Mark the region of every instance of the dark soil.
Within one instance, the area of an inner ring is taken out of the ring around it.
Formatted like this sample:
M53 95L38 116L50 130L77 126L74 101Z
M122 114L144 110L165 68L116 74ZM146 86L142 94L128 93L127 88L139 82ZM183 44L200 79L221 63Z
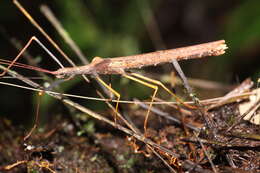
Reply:
M144 143L137 141L132 137L127 137L122 133L107 125L91 119L77 119L76 122L63 118L66 116L57 116L43 128L39 128L26 142L23 141L24 133L24 128L15 126L9 121L5 119L1 119L0 128L1 132L0 139L0 156L1 170L14 173L19 172L80 172L169 172L169 169L163 164L161 160L148 149ZM230 132L225 131L232 123L231 119L237 117L239 113L237 108L240 103L231 103L207 112L209 116L213 116L213 121L217 128L213 130L214 137L212 134L212 129L206 129L199 134L200 141L218 172L260 172L260 142L259 138L260 130L259 125L254 125L244 120ZM148 137L158 144L167 148L173 152L179 155L178 159L173 158L161 151L155 150L178 172L213 172L210 162L200 144L192 131L186 126L174 124L168 120L159 117L153 114L149 121ZM167 108L167 112L173 114L184 122L196 127L203 127L203 120L197 111L192 111L192 114L180 118L181 114L171 108ZM129 113L135 124L142 128L143 118L145 111L130 110ZM13 166L7 171L7 166Z

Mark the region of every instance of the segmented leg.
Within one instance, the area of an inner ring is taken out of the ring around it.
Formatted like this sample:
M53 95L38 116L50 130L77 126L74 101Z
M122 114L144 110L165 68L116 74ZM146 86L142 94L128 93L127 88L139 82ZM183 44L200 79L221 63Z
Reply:
M15 63L32 43L34 41L36 41L37 44L41 46L39 47L42 47L53 59L54 60L58 63L60 67L64 68L64 67L54 55L40 42L42 41L40 41L34 36L32 37L31 37L29 41L27 43L14 59L8 66L6 70L1 73L0 72L0 77L5 75L8 69L9 70Z
M169 89L162 83L160 81L152 79L136 73L131 73L131 75L144 80L157 85L162 87L162 88L176 99L176 101L177 101L183 105L191 109L196 109L197 107L184 103L181 99L177 96Z
M144 126L144 135L146 135L147 125L148 120L151 108L152 108L153 102L154 99L158 90L158 86L148 83L137 78L133 76L131 76L132 74L131 75L123 74L123 76L134 81L135 81L148 87L154 89L154 92L152 96L151 102L149 106L148 110L145 117Z
M117 100L115 109L115 113L114 117L115 123L117 122L117 118L118 108L119 102L121 95L107 84L99 77L96 77L97 80L106 88L111 92L117 97Z
M33 132L38 126L39 122L39 118L40 108L41 98L40 98L43 94L43 92L39 92L38 95L38 99L37 103L36 112L34 124L30 131L29 132L24 138L24 142L25 141L30 137Z

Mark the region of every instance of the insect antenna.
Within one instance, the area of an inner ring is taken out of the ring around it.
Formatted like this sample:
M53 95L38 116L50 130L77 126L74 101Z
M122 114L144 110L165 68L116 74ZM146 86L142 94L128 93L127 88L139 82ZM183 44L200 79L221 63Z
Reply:
M49 74L53 74L54 76L54 72L43 68L38 67L25 64L16 62L11 66L19 67L20 68L32 70L40 72L48 73ZM13 62L12 61L1 59L0 60L0 64L9 65Z

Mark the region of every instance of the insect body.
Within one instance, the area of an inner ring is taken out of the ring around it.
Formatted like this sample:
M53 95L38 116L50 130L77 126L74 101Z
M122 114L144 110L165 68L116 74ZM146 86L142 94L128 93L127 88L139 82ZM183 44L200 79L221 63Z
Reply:
M80 74L91 74L95 73L100 74L123 74L127 70L135 68L141 68L145 66L149 66L153 65L155 66L159 64L170 62L174 59L178 60L198 58L209 56L217 56L225 53L225 49L227 49L227 47L224 40L221 40L213 42L207 43L191 46L181 48L159 51L148 53L129 56L112 58L107 58L103 59L99 57L95 57L91 63L87 65L83 66L75 67L70 67L58 69L58 70L53 72L53 74L60 78L64 76L68 76Z

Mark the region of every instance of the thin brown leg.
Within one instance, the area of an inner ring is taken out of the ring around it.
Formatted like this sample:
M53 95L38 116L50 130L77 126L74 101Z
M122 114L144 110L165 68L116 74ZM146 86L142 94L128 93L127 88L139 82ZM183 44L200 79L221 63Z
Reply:
M41 97L43 93L42 91L38 93L38 99L37 103L36 112L34 124L30 131L29 132L24 138L24 142L25 141L30 137L33 132L38 126L39 122L39 118L40 108L41 98L39 97Z
M8 70L12 67L19 58L30 45L31 43L34 39L34 37L32 37L27 43L24 47L15 58L9 65L6 70L1 73L0 76L0 77L5 75Z
M64 68L64 67L59 61L45 46L34 36L32 36L25 46L23 48L14 59L8 66L6 70L1 73L0 72L0 77L5 75L8 69L9 70L21 56L32 43L34 41L36 41L37 44L45 50L45 52L46 52L52 57L54 61L58 63L60 67Z

